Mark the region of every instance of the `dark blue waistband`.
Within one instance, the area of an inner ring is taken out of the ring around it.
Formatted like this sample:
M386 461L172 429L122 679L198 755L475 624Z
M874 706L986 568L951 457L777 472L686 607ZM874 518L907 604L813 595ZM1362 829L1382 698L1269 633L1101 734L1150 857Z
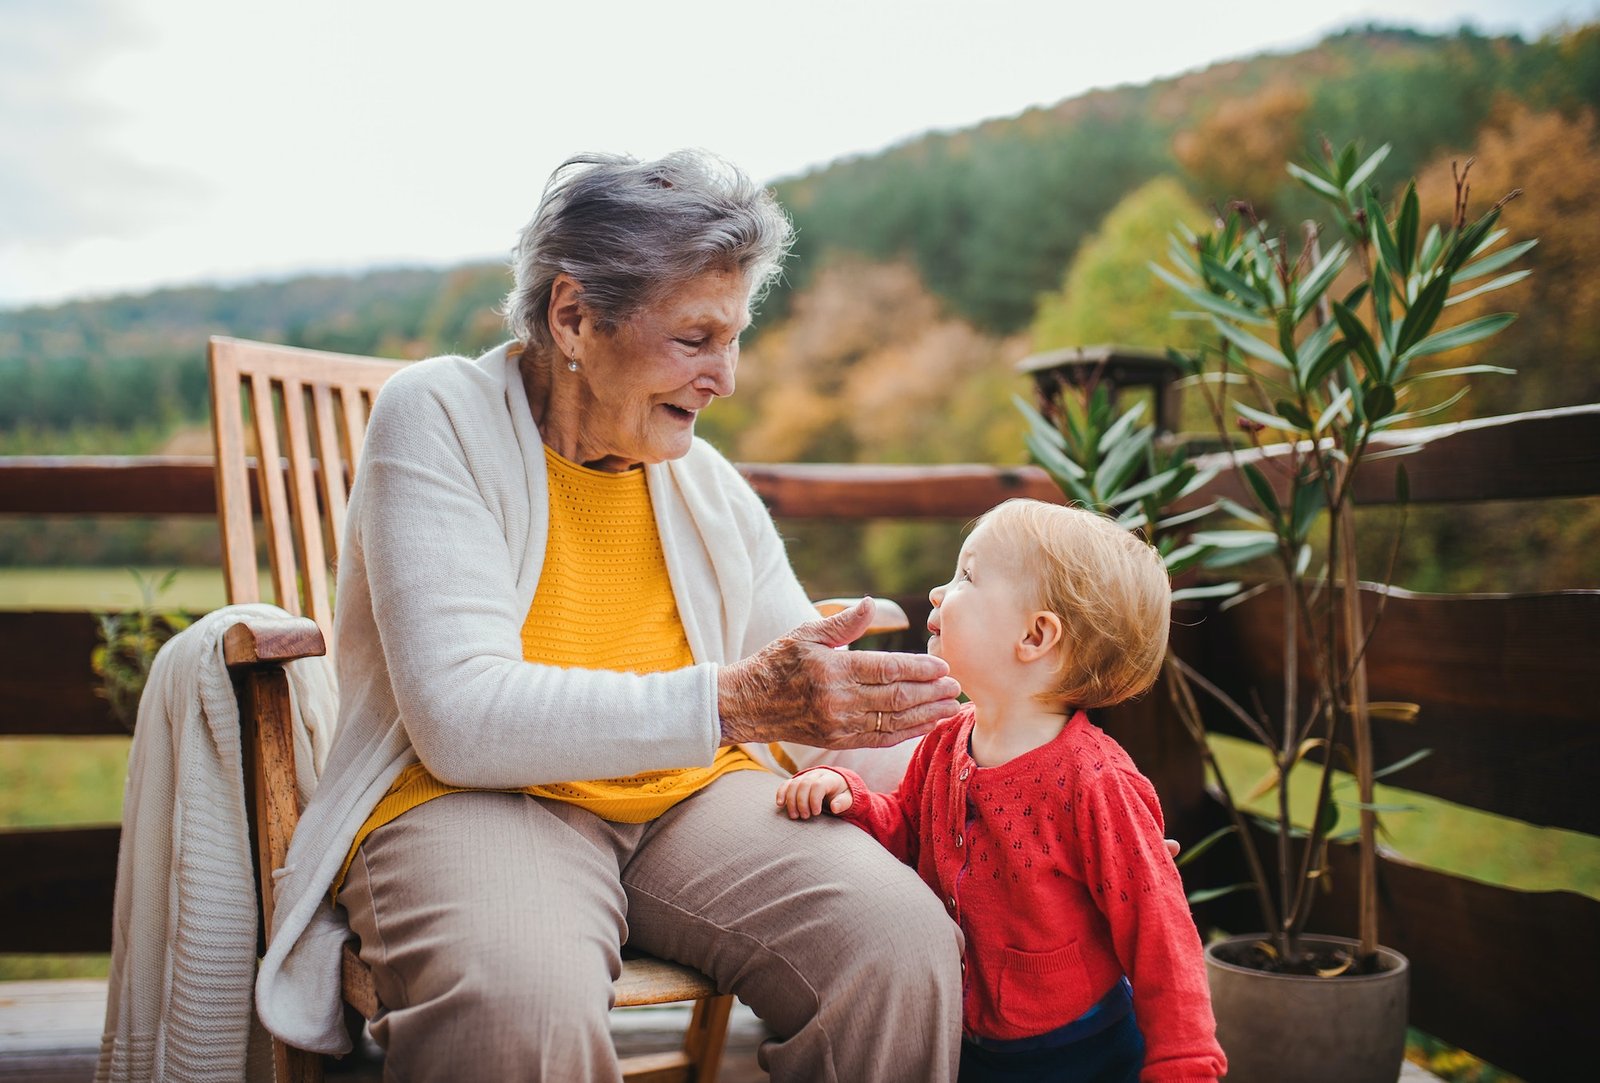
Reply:
M1124 1019L1132 1010L1131 986L1125 975L1095 1004L1077 1018L1060 1027L1040 1035L1017 1039L996 1039L967 1035L964 1040L982 1049L1000 1052L1023 1052L1064 1046L1099 1033Z

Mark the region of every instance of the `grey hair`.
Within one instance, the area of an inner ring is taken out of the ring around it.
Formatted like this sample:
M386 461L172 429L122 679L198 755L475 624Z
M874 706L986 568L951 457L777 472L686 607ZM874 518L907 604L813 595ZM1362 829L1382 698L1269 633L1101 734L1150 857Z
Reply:
M555 345L547 321L554 279L564 272L577 281L599 328L609 333L678 285L708 270L738 270L747 276L753 305L776 277L793 241L794 227L773 196L737 168L705 151L683 150L646 163L625 155L586 153L569 158L551 175L535 214L521 232L513 252L514 285L503 304L507 326L514 338L543 354Z

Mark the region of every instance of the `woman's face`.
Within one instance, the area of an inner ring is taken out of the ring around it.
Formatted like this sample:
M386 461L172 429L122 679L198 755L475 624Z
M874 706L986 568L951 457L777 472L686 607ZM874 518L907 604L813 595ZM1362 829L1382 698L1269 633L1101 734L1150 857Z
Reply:
M735 271L708 271L686 282L609 334L598 329L591 318L583 318L577 334L577 373L557 359L554 381L581 380L584 387L578 423L579 461L604 469L619 469L678 458L689 452L697 414L716 398L734 392L740 333L749 325L747 277Z

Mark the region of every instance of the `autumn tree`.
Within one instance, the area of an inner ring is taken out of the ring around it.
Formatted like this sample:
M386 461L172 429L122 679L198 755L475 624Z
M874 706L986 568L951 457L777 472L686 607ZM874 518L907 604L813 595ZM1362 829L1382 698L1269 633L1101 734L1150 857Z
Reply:
M1516 188L1522 193L1506 206L1501 222L1508 232L1504 245L1535 237L1538 243L1519 264L1533 273L1512 287L1463 302L1472 316L1514 308L1521 317L1501 337L1468 349L1455 364L1495 362L1519 369L1517 381L1480 381L1476 413L1535 409L1600 401L1600 371L1592 361L1600 351L1600 204L1595 203L1595 180L1600 177L1600 149L1594 112L1582 110L1569 117L1559 112L1536 112L1519 103L1506 101L1497 108L1493 122L1481 132L1469 155L1444 155L1421 173L1418 189L1424 212L1442 220L1452 213L1455 189L1452 173L1471 157L1469 207L1479 209Z
M738 393L705 414L705 434L742 461L899 463L1018 462L1022 454L1021 424L1008 400L1020 384L1012 365L1026 350L1022 338L1004 339L985 334L947 311L908 262L878 263L842 258L817 269L806 288L792 295L787 317L763 331L741 360ZM921 591L944 579L959 547L959 523L918 526L881 521L862 528L785 526L797 568L814 593L861 588L864 583L884 591Z
M1308 140L1304 120L1310 98L1302 87L1286 79L1274 82L1249 96L1226 100L1194 126L1180 131L1173 137L1173 156L1193 177L1198 191L1208 200L1220 205L1232 200L1249 201L1261 215L1271 215L1275 195L1283 183L1283 162L1298 156Z

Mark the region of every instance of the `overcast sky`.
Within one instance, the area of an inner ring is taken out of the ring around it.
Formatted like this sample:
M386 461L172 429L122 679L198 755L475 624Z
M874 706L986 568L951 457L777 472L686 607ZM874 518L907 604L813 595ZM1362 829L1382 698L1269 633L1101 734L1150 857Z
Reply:
M1239 0L1220 6L1184 0L788 0L656 0L448 0L416 6L401 0L0 0L0 308L181 284L404 263L442 264L504 255L554 165L580 149L620 150L649 157L688 144L716 150L766 181L936 129L957 128L1099 87L1142 82L1256 52L1304 47L1331 30L1370 20L1448 31L1466 22L1485 32L1517 32L1528 38L1600 17L1600 0Z

